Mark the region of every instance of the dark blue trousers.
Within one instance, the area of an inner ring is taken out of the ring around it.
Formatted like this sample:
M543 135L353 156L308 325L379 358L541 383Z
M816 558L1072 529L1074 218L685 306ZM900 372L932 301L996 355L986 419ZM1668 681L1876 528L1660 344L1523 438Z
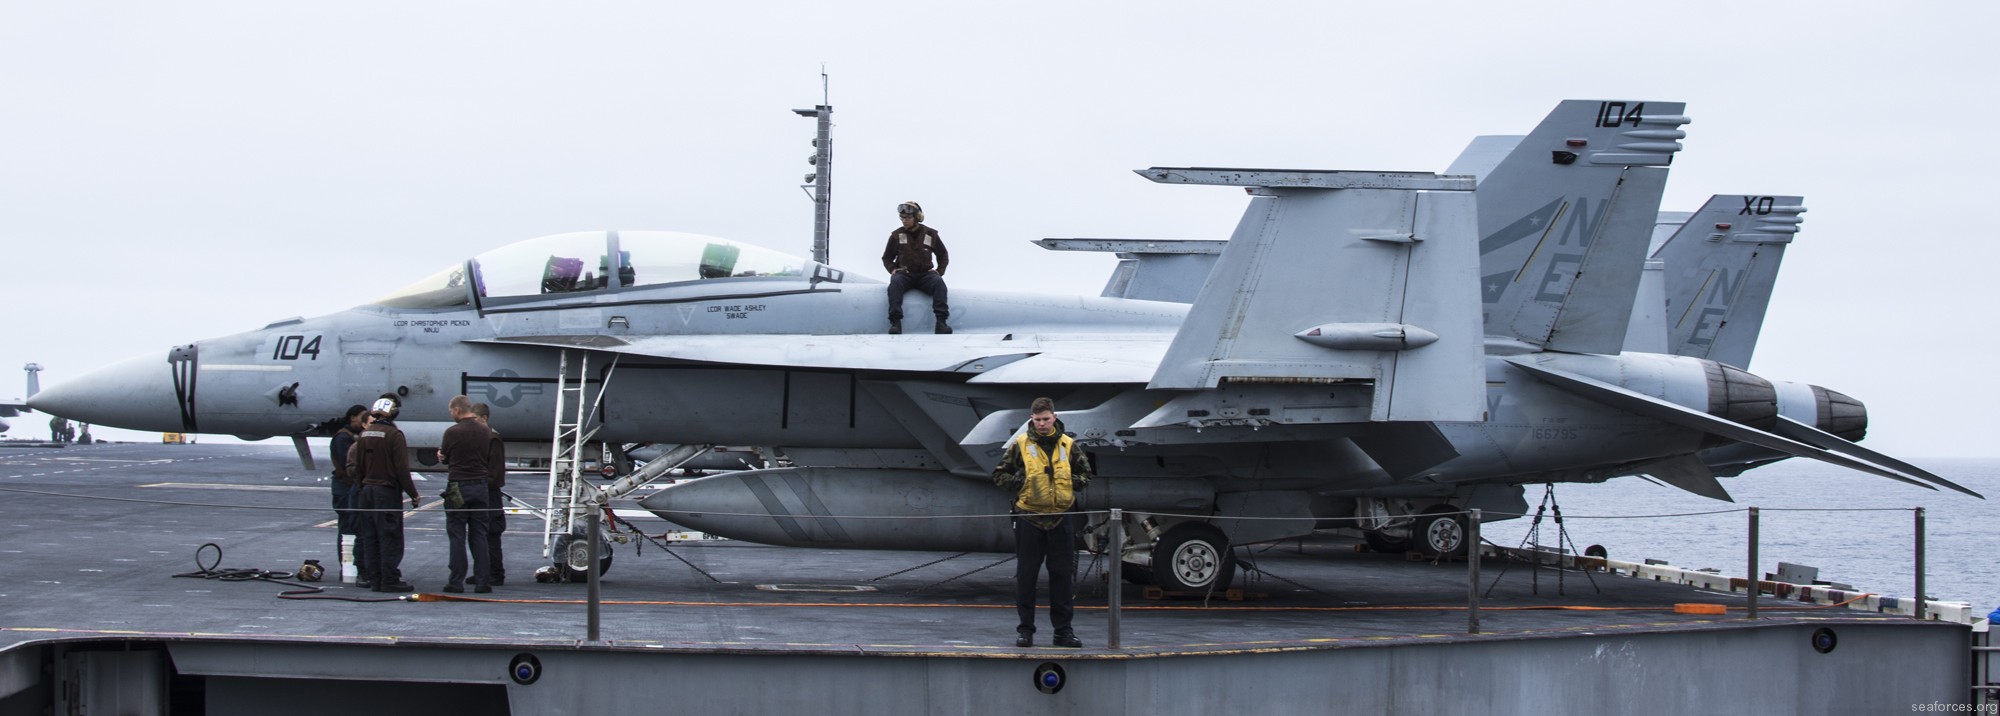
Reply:
M506 574L502 544L502 537L507 528L504 508L506 503L505 497L498 490L493 490L491 495L494 509L490 514L488 552L490 576L494 583L504 582Z
M1073 521L1066 518L1055 529L1043 530L1024 518L1017 517L1013 521L1016 544L1017 631L1022 634L1033 634L1035 630L1036 584L1045 561L1049 578L1049 595L1051 622L1057 636L1073 635L1075 552Z
M468 549L471 555L471 574L476 585L489 585L491 580L489 549L491 509L493 505L489 497L489 484L483 480L454 481L464 501L463 507L447 510L446 526L449 543L449 586L462 587L468 574L466 556Z
M931 296L933 312L940 321L947 319L949 315L948 298L948 288L941 275L934 271L916 275L905 272L891 273L888 291L888 319L899 320L903 317L903 300L906 292L913 288Z
M402 582L400 567L404 552L403 517L403 495L397 488L385 485L363 485L359 508L369 510L359 522L360 530L359 540L360 554L357 558L357 568L363 580L379 585Z

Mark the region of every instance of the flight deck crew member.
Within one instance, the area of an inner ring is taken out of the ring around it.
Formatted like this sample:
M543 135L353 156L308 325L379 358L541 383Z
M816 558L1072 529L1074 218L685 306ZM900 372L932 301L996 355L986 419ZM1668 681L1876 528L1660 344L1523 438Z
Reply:
M471 401L463 394L449 400L448 411L455 424L444 431L439 452L440 459L447 466L449 481L446 488L446 524L449 547L449 577L442 591L462 594L467 574L466 552L471 553L471 572L475 594L492 592L489 550L489 518L493 503L489 496L487 457L492 437L491 431L473 414Z
M420 496L411 477L406 437L393 421L398 411L396 401L384 397L372 403L368 421L349 452L348 473L361 476L362 494L360 508L368 511L361 523L360 543L366 558L360 566L362 579L378 592L411 592L414 588L402 579L400 568L404 550L402 504L401 495L409 495L411 510L420 506Z
M1038 572L1046 559L1049 582L1050 613L1056 647L1081 648L1073 629L1075 552L1073 523L1069 512L1075 501L1075 492L1083 489L1092 476L1088 458L1064 432L1051 399L1044 397L1032 401L1029 428L1012 439L993 473L994 482L1015 498L1013 524L1016 546L1017 647L1032 647L1035 628L1035 595Z
M348 453L362 430L368 408L360 405L353 405L345 412L345 421L332 437L329 446L329 457L333 464L331 486L332 504L337 514L337 534L345 536L358 535L358 514L351 509L358 506L360 487L358 478L348 471ZM354 555L357 573L365 574L366 570L361 566L362 553L357 549Z
M506 472L505 444L500 435L490 427L490 408L485 402L472 404L472 411L482 425L487 426L491 432L487 461L489 492L494 508L490 514L488 551L491 577L490 584L494 586L505 585L505 567L502 546L502 536L506 529L505 508L507 499L502 490L505 484Z
M943 279L949 260L948 252L937 231L920 223L924 218L922 207L913 201L897 205L902 226L891 232L882 257L883 265L890 274L888 304L889 334L902 333L903 297L909 289L914 288L931 296L937 334L949 334L953 332L947 321L949 314L947 285Z

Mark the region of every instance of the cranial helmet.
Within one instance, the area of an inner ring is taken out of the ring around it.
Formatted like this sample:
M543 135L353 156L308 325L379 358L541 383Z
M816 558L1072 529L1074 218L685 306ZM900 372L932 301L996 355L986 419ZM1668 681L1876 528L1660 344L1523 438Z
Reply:
M898 205L897 210L899 216L907 216L914 217L916 221L920 222L924 221L924 215L922 207L916 201L908 201Z
M387 398L382 398L374 402L371 407L371 412L383 415L391 415L397 411L397 407L395 401Z

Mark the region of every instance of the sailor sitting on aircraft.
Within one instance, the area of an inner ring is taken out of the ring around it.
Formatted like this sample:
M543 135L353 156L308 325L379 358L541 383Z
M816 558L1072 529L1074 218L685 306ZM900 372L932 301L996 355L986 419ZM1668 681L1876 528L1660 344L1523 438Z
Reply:
M889 334L901 334L902 298L911 287L931 296L936 319L934 333L949 334L953 332L947 321L949 310L947 299L948 290L943 277L949 262L948 252L937 231L922 224L925 215L920 205L912 201L897 205L902 226L891 233L882 256L883 265L890 274L888 293Z

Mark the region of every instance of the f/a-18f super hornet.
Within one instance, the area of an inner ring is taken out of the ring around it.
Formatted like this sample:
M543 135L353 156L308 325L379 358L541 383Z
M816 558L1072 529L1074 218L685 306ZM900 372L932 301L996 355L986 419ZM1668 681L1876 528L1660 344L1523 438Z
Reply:
M1788 389L1709 357L1623 351L1667 173L1687 122L1680 102L1568 101L1476 175L1158 167L1138 172L1156 183L1244 187L1253 198L1190 302L954 290L951 335L882 335L883 286L827 266L727 240L668 232L604 231L549 236L492 250L363 307L174 347L47 389L32 401L36 409L131 429L266 436L307 434L344 407L389 391L403 397L408 416L442 415L447 398L463 392L492 405L492 423L512 439L550 434L560 465L566 440L684 445L604 490L618 492L707 444L771 446L790 463L674 484L640 503L670 521L717 535L777 545L969 551L1011 548L1003 514L1010 500L986 479L1035 396L1054 396L1066 427L1090 452L1100 478L1081 494L1080 509L1124 508L1132 521L1118 553L1170 590L1225 587L1233 575L1229 546L1300 536L1320 527L1361 526L1380 544L1407 542L1430 553L1465 549L1461 510L1480 507L1490 519L1524 513L1523 485L1645 474L1704 494L1721 492L1704 452L1738 446L1764 455L1809 457L1919 486L1970 490L1858 445L1865 409L1814 385ZM552 478L550 532L574 530L575 496L597 488ZM1785 224L1776 202L1741 219L1745 225ZM401 422L417 445L432 428Z

